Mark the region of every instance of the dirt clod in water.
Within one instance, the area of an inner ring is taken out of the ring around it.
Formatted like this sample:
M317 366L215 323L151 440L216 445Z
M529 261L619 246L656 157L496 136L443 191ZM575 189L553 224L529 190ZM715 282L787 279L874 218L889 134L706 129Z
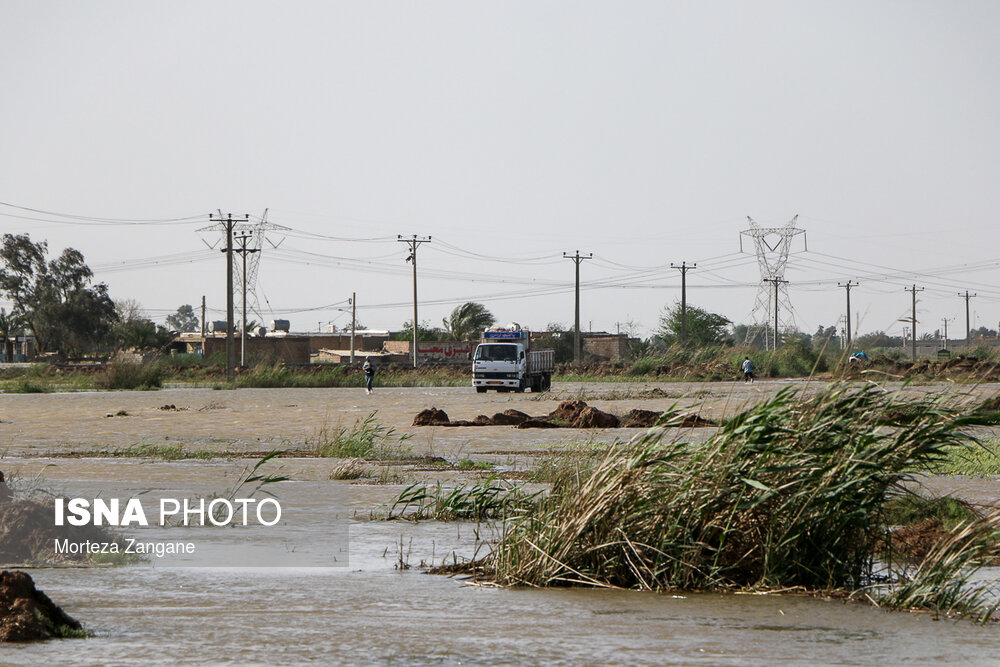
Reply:
M68 637L83 637L83 629L79 622L69 616L43 593L36 588L30 576L23 572L3 570L0 574L0 642L23 642Z
M704 427L717 426L717 422L702 417L696 413L686 413L681 415L680 416L680 422L679 426L688 428L693 427Z
M508 409L501 413L497 413L492 417L491 422L492 425L519 425L532 418L528 414L514 409Z
M413 422L413 426L444 425L448 424L450 420L447 414L442 410L433 407L424 410L417 414Z
M561 402L557 408L548 414L548 418L552 420L559 420L568 423L573 423L588 406L584 401L578 400L567 400Z
M580 400L565 400L549 414L535 417L514 409L508 409L491 417L479 415L473 421L463 420L451 420L443 410L432 408L421 411L414 419L413 426L427 426L431 425L446 426L515 426L519 428L611 428L628 427L633 428L650 427L656 425L662 413L650 410L634 409L630 411L623 417L595 408ZM671 421L672 426L692 427L717 426L715 422L701 417L695 413L686 413Z
M572 424L573 428L616 428L620 425L620 421L618 417L612 414L605 412L593 407L588 406L582 410Z
M951 535L943 529L942 520L935 518L931 518L911 526L903 526L892 531L892 549L894 554L914 562L922 561L931 550Z
M633 409L624 415L621 420L622 427L651 427L655 425L662 413L650 410L638 409Z

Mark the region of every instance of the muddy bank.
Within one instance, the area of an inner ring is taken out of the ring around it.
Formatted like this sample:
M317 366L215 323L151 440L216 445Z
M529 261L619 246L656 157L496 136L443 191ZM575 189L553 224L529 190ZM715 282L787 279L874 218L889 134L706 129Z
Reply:
M509 409L491 416L479 415L473 420L451 420L445 411L434 407L423 410L414 417L413 426L515 426L519 428L566 428L589 429L624 428L648 428L659 424L664 413L653 410L635 408L620 416L594 407L581 400L564 400L557 408L546 415L532 416L515 409ZM671 416L668 421L671 426L690 427L718 426L716 422L701 417L694 412Z
M92 525L80 526L54 526L54 509L52 500L42 501L15 498L4 481L4 474L0 471L0 565L14 565L39 561L78 562L90 560L86 554L55 554L55 540L67 539L71 542L105 541L114 537Z
M83 628L79 622L68 615L41 591L37 589L31 577L24 572L6 571L0 572L0 642L25 642L57 638L84 637Z

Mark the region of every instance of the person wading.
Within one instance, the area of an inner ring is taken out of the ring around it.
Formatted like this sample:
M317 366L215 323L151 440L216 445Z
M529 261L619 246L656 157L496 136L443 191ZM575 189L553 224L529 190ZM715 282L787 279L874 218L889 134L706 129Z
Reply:
M748 355L742 363L741 368L744 375L744 379L745 383L751 383L754 381L754 377L753 373L754 369L754 365Z
M365 361L362 367L365 377L366 394L373 394L373 384L376 368L370 357L366 357Z

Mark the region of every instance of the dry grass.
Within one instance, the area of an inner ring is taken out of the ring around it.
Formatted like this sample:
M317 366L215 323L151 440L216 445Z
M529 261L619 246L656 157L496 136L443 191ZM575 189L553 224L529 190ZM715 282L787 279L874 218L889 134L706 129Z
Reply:
M607 454L587 473L557 476L551 494L521 519L512 523L483 567L503 585L581 585L659 590L778 590L792 588L853 591L897 608L918 607L948 614L984 614L989 593L968 579L1000 538L996 516L963 524L918 567L883 565L875 557L886 538L886 504L915 471L930 469L955 448L973 448L979 445L960 428L970 422L951 396L907 404L906 420L886 420L897 406L896 398L873 386L832 385L810 398L790 389L727 422L705 445L663 440L663 432L653 432Z

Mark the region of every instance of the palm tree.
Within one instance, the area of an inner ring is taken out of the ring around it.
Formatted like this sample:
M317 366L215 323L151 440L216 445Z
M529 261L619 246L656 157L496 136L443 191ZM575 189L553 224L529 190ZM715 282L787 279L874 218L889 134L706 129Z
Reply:
M466 302L453 310L448 318L443 319L444 328L454 340L467 340L477 335L482 331L495 323L495 318L482 304L474 302Z

